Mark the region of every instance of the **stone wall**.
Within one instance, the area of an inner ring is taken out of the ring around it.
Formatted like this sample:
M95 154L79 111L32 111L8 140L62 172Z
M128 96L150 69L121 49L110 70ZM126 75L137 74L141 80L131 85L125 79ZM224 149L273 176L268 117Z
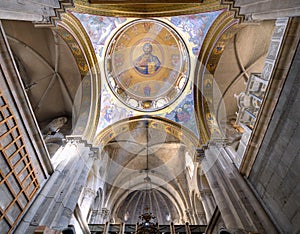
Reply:
M265 206L272 216L274 221L282 233L300 233L300 170L300 159L299 155L300 149L300 90L299 92L300 81L299 77L300 71L300 51L299 45L278 103L272 118L266 134L251 172L249 176L250 183Z
M297 0L288 0L290 1L284 0L235 0L235 7L240 7L240 13L244 15L245 15L247 20L256 20L275 19L283 17L290 17L299 16L300 12L300 2Z

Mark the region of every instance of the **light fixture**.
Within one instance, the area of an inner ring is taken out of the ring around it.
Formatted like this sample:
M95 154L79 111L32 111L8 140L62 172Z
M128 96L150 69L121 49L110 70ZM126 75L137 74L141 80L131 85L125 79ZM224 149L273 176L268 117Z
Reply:
M137 225L137 227L136 234L154 234L159 233L158 223L156 218L149 210L149 208L146 208L144 213L143 214L139 216L139 221Z

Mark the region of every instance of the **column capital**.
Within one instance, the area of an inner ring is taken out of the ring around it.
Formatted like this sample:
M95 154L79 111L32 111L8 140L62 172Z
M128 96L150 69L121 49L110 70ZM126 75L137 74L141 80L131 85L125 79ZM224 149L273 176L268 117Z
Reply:
M207 218L205 213L197 213L197 214L200 219L204 219L205 221L205 223Z
M201 196L206 195L210 195L208 196L212 195L212 194L211 190L207 189L204 189L200 191Z
M110 211L110 210L106 208L102 208L102 210L101 211L103 216L105 216L109 215Z
M201 163L202 161L205 157L205 152L206 146L203 147L194 149L196 150L195 151L194 162L196 162Z
M84 196L96 196L96 194L95 190L89 187L84 187L83 190Z
M109 217L110 211L110 210L106 208L102 208L101 213L102 221L103 223L106 222Z
M66 136L66 142L73 144L80 144L80 143L84 144L84 146L89 148L90 150L89 156L94 159L97 159L98 157L99 151L99 147L95 147L90 143L86 140L81 137L83 136L77 135L68 135L70 136Z

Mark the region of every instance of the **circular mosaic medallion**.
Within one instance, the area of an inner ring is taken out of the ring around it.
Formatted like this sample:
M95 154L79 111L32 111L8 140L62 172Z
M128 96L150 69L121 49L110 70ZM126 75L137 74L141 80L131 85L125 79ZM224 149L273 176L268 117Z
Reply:
M125 104L134 109L142 111L153 111L161 109L169 105L177 99L184 89L187 83L189 75L189 56L185 44L179 35L170 27L164 23L154 20L139 20L130 23L123 27L113 38L110 43L106 52L105 61L105 65L106 77L110 87L116 96Z

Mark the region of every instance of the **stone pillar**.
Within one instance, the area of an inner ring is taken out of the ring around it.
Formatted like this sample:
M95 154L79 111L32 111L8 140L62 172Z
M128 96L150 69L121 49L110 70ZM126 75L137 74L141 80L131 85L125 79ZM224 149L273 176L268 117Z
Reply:
M91 216L89 223L92 224L101 224L101 219L102 211L97 210L93 210Z
M210 218L214 212L214 211L216 207L212 192L209 190L202 190L200 193L203 200L207 207L208 211L209 215L210 213L209 220Z
M125 232L125 223L121 222L123 223L120 223L120 233L118 234L124 234Z
M70 140L64 147L60 154L61 160L55 170L33 203L31 207L14 233L33 233L35 228L38 226L46 226L55 230L62 230L67 227L73 214L81 192L87 180L88 174L93 163L95 154L98 155L95 149L93 149L85 143L81 141L76 141Z
M207 224L207 218L204 207L203 208L203 203L200 197L200 194L197 194L197 196L195 206L195 212L196 224L205 225Z
M197 212L198 221L200 225L207 225L207 221L205 212Z
M277 231L273 224L242 176L238 171L222 146L210 146L205 152L205 156L201 163L217 205L221 213L222 218L227 228L231 230L238 231L242 233L254 232L263 233L277 233Z
M82 201L80 205L81 213L82 213L82 217L86 219L87 220L89 212L89 211L94 200L96 195L96 191L95 193L94 189L88 187L84 187L83 192L83 197Z
M201 187L200 189L199 187L200 196L202 204L206 217L206 222L209 221L213 214L214 210L207 195L208 190ZM196 151L194 161L200 164L201 164L204 157L205 157L205 153L204 148L197 148Z
M209 202L205 192L203 191L200 192L201 200L203 205L207 220L211 220L210 219L213 213L213 211L210 205L209 206Z
M211 207L212 214L213 214L216 208L216 204L215 200L211 191L209 191L211 190L207 191L208 202L210 207Z
M104 227L103 234L108 234L109 232L109 227L110 223L108 222L106 222Z
M100 223L105 223L110 221L109 218L110 211L106 208L102 208L101 214L100 217Z
M191 223L195 222L194 218L193 211L192 209L186 209L185 212L186 218L186 222L187 220L190 224Z
M188 221L187 223L186 221L185 226L186 234L191 234L191 230L190 229Z

